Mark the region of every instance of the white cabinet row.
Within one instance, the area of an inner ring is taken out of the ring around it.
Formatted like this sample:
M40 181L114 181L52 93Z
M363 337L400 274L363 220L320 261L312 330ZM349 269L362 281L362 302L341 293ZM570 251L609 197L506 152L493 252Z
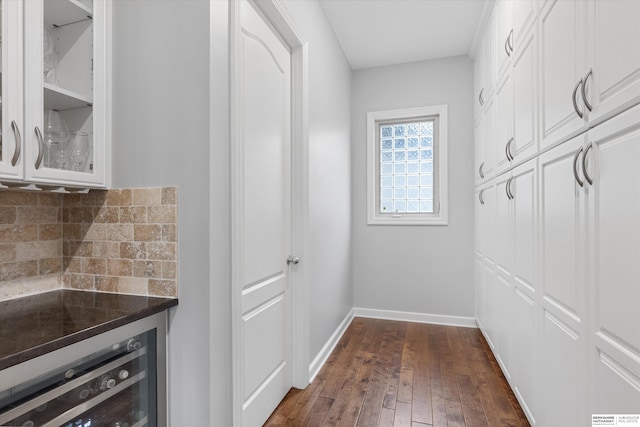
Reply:
M640 224L640 106L629 110L591 130L558 146L479 187L476 193L476 307L478 322L498 361L533 426L567 426L590 425L592 414L637 414L640 409Z
M2 186L35 186L46 189L59 188L105 187L108 183L107 165L109 117L108 80L109 18L110 2L85 0L0 0L1 25L2 77L1 90L2 104L0 162L0 182Z
M587 2L580 0L497 0L475 58L476 122L476 185L603 122L640 102L640 50L636 41L640 38L640 3L636 0L598 0Z

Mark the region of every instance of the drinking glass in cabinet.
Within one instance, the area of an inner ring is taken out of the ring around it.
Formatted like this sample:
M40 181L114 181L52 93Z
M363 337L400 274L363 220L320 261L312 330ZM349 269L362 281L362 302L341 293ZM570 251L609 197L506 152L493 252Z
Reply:
M56 76L58 61L57 54L55 50L53 33L51 28L44 28L43 53L43 65L44 81L48 83L56 83Z
M66 156L68 159L68 169L82 172L86 171L89 151L89 138L87 132L73 131L71 134L71 138L68 146L66 150Z
M45 141L46 149L44 163L45 167L61 169L65 169L64 154L64 149L66 144L69 140L70 136L66 122L58 110L45 110Z

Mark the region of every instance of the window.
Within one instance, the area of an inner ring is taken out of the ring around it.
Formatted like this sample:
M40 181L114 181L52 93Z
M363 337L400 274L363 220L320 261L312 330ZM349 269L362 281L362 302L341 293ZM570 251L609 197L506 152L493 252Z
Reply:
M374 112L367 113L367 157L368 193L367 198L368 224L433 225L447 225L447 105Z

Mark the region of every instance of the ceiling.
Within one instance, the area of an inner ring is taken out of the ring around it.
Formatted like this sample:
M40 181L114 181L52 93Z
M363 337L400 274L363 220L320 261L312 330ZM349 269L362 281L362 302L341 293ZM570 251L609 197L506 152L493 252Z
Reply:
M321 0L321 4L350 64L353 69L367 68L468 54L473 51L475 34L483 19L485 7L491 0Z

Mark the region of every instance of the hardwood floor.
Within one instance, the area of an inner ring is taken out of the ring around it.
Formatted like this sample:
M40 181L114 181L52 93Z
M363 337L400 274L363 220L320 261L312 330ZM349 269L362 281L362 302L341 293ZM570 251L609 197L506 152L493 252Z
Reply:
M305 390L291 389L264 426L359 426L366 427L385 426L402 427L451 426L462 427L529 426L526 418L479 330L475 329L371 319L355 318L315 379Z

